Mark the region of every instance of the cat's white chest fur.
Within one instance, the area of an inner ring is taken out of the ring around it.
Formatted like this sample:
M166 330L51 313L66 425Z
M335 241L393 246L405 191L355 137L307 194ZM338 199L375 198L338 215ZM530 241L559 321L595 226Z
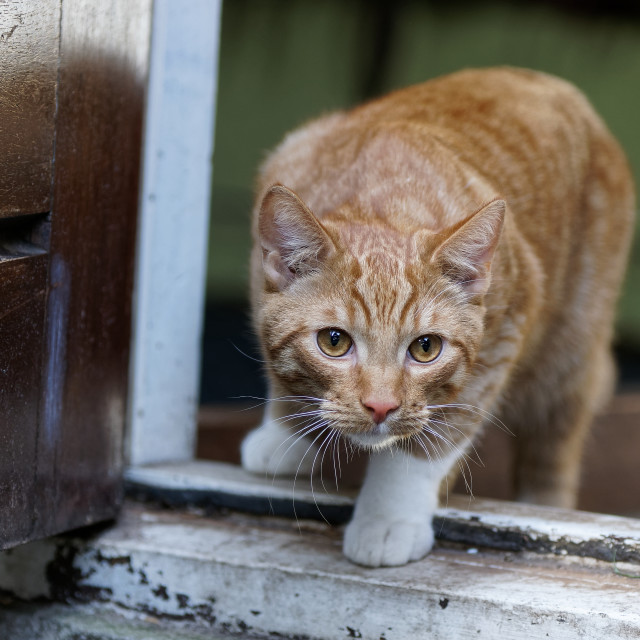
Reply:
M345 556L355 563L372 567L401 565L421 558L432 548L434 537L432 526L432 517L437 506L440 483L459 454L455 452L435 461L419 458L394 449L382 449L371 454L366 476L357 501L352 519L346 528L343 547ZM242 443L242 465L251 472L284 475L310 474L317 447L313 442L297 438L275 421L267 420Z

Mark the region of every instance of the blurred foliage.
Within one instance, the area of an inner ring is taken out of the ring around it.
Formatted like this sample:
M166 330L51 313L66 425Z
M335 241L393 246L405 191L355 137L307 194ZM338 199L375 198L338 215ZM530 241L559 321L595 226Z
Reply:
M392 3L360 0L227 0L223 7L213 189L208 292L210 299L237 300L246 297L249 217L254 173L264 154L278 142L287 131L306 120L333 109L349 107L371 96L462 68L507 64L539 69L571 80L586 93L626 150L640 185L640 29L639 4L609 3L607 14L599 10L605 3L484 1L451 0L447 2L398 0ZM637 230L635 248L620 311L619 331L624 338L640 345L640 234Z

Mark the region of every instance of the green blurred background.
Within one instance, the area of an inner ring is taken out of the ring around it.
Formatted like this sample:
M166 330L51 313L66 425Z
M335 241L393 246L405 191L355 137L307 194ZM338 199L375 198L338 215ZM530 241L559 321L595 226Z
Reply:
M507 64L542 70L569 79L585 92L626 150L637 181L640 185L640 2L586 0L526 1L424 1L396 0L392 2L352 0L225 0L223 8L214 164L203 378L203 401L221 401L240 393L258 393L259 366L238 352L253 352L246 323L247 267L252 186L257 165L286 132L306 120L333 109L350 107L369 97L462 68ZM618 337L622 353L640 353L640 224L637 228L634 250L620 306ZM219 370L228 380L237 379L233 385L220 384Z

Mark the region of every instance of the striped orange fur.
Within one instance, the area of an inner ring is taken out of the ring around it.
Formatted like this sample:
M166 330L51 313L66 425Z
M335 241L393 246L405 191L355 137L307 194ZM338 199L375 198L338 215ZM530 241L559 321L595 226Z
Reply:
M464 71L401 90L357 108L323 117L289 134L260 169L254 219L251 288L254 321L267 364L272 403L269 420L291 420L290 426L308 430L307 440L336 433L374 451L400 446L425 462L461 458L484 426L501 423L513 432L517 456L515 480L521 500L569 507L574 505L582 444L593 415L610 396L614 372L610 352L614 312L630 242L634 204L632 180L622 151L582 94L567 82L540 73L508 68ZM331 340L351 340L350 350L336 358L318 347L317 332L329 328L343 333ZM418 362L409 347L419 338L425 355L441 339L442 351L430 362ZM394 564L367 560L351 554L364 564Z

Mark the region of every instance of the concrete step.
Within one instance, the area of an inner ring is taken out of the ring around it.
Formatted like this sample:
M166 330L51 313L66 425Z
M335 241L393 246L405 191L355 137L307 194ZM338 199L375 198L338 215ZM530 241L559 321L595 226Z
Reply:
M0 610L0 639L5 640L225 640L229 640L229 635L212 635L211 630L198 629L188 622L159 619L152 616L134 617L131 612L119 611L101 604L77 605L19 603L5 599Z
M375 640L497 638L518 639L522 638L591 639L640 637L640 581L634 578L639 566L574 556L562 549L554 553L492 549L440 542L426 559L399 568L367 569L350 564L341 554L341 528L317 522L227 512L207 515L155 509L134 502L127 505L117 525L87 536L67 536L18 547L0 555L0 589L25 599L43 599L120 609L142 621L148 617L173 624L177 621L191 624L193 630L215 633L235 633L260 637L365 638ZM469 520L476 518L500 526L497 516L476 508Z

